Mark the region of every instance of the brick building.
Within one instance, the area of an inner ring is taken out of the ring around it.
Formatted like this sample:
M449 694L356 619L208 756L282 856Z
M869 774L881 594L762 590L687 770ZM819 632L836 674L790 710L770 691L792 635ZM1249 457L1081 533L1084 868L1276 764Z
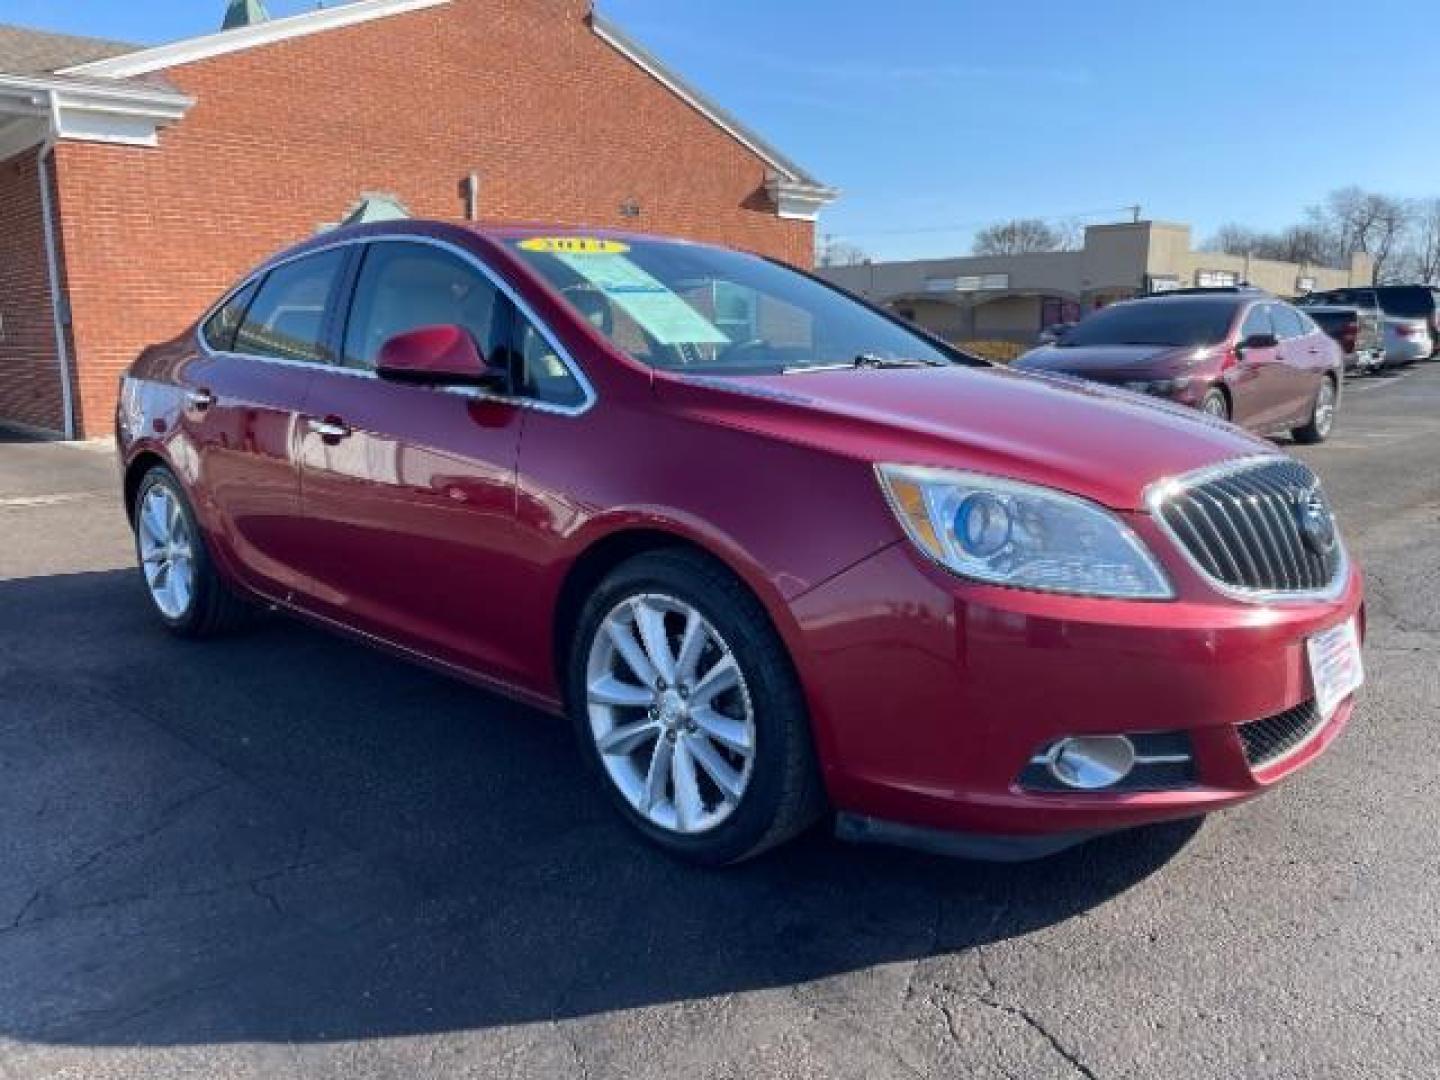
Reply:
M836 194L704 96L581 0L359 0L288 18L252 22L230 10L235 28L151 49L0 26L0 422L43 431L93 436L109 431L118 375L143 345L178 333L239 274L266 255L368 206L399 206L415 216L629 227L725 243L808 265L812 262L815 216Z

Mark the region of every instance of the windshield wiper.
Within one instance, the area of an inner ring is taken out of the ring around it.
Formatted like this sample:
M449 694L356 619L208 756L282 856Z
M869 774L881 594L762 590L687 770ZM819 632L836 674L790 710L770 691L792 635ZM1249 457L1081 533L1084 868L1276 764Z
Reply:
M861 353L849 361L812 364L791 365L783 369L783 374L794 374L807 372L858 369L884 369L947 366L944 361L919 358L890 358L871 353Z

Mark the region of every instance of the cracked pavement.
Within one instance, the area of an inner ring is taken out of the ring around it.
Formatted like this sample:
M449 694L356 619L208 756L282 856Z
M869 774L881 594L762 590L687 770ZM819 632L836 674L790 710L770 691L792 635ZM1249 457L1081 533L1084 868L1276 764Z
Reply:
M722 873L684 869L636 842L586 783L564 726L498 698L282 619L217 645L181 644L162 635L145 610L108 454L93 447L0 443L0 1077L408 1078L609 1077L1265 1078L1408 1077L1440 1075L1440 826L1432 745L1440 708L1440 363L1354 386L1332 444L1299 452L1323 475L1370 585L1369 687L1350 731L1319 764L1266 798L1208 821L1104 839L1039 864L997 867L838 844L821 832L756 863Z

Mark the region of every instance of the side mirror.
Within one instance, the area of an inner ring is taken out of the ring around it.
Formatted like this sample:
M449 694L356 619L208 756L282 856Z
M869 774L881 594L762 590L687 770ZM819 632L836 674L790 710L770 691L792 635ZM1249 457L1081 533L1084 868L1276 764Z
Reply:
M1278 347L1278 338L1273 334L1262 334L1253 334L1237 346L1237 351L1243 352L1254 349L1270 349Z
M505 373L489 364L469 331L458 325L449 324L421 327L395 336L385 342L380 352L377 368L380 377L394 382L434 386L457 385L493 388L503 386L506 380Z

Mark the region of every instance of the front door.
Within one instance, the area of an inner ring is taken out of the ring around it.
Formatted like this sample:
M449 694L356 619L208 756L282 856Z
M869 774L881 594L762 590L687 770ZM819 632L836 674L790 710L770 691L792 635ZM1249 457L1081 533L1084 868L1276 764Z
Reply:
M1256 430L1267 430L1284 404L1285 389L1284 361L1271 315L1272 304L1262 303L1253 306L1245 317L1237 337L1238 362L1228 380L1232 398L1232 421Z
M517 539L515 505L517 459L525 409L504 395L488 396L472 390L404 385L380 379L374 372L382 345L393 336L426 325L453 324L467 328L491 363L506 364L512 314L511 303L469 257L448 249L409 240L373 241L364 253L342 334L339 364L316 373L300 430L303 506L307 527L303 607L391 643L503 679L517 672L516 645L506 629L516 604L525 602L524 561Z
M286 599L297 586L298 549L303 543L298 465L299 417L314 374L327 358L324 344L329 303L346 256L337 249L287 262L241 288L211 317L201 331L209 350L186 366L181 376L186 401L182 424L193 450L198 511L216 556L250 587L276 599Z
M1329 357L1328 341L1322 331L1307 322L1298 311L1286 304L1273 304L1272 316L1280 342L1282 360L1279 378L1279 397L1275 419L1277 425L1294 426L1309 421Z

